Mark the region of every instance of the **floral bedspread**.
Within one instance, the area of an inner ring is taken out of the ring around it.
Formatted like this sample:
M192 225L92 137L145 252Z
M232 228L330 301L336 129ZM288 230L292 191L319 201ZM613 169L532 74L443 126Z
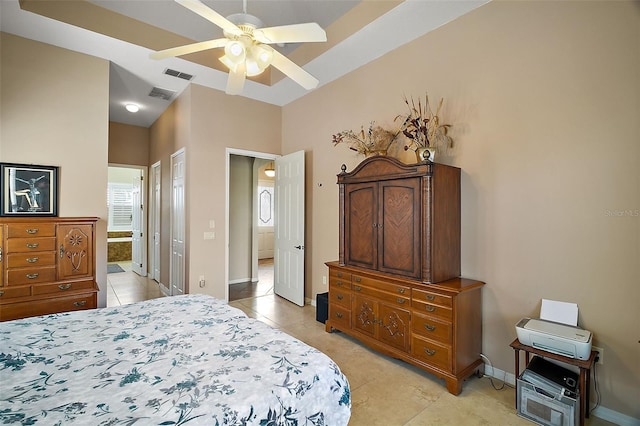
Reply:
M246 315L241 311L209 296L186 295L159 299L117 307L42 316L0 323L0 424L48 425L282 425L347 425L350 415L350 391L348 381L333 361L321 352L288 335Z

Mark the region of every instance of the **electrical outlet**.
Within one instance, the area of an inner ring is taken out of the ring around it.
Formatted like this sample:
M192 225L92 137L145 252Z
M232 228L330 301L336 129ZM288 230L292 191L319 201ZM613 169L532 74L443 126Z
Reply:
M199 280L199 286L202 288L204 288L206 284L205 280L205 276L204 275L200 275Z
M325 285L327 284L327 278L328 277L324 276L322 278L322 284Z
M598 352L597 356L596 354L597 360L596 364L604 364L603 359L603 352L604 352L603 348L592 346L592 350Z

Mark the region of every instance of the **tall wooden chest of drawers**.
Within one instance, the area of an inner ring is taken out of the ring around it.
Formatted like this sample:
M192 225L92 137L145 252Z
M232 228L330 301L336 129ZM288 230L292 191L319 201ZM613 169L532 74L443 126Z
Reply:
M49 218L14 217L0 219L0 263L2 273L0 279L0 321L68 311L97 308L97 288L95 272L95 225L98 218Z

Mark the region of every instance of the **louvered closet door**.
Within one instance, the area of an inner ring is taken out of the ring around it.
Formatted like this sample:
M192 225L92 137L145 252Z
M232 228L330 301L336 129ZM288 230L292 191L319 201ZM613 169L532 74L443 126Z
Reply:
M378 229L377 225L378 197L378 183L363 183L361 184L350 184L345 186L345 234L346 238L345 263L352 266L357 266L372 269L377 269L377 237Z
M421 272L420 259L420 178L380 181L380 199L378 225L378 271L418 278Z

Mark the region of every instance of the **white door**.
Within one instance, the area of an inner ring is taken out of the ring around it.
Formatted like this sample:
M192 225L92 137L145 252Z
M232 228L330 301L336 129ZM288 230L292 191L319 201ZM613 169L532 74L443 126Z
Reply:
M143 235L142 226L143 220L142 185L142 175L140 174L132 178L132 271L139 275L143 275L142 239Z
M275 199L276 203L275 216L274 290L276 294L300 306L304 306L304 241L305 213L304 209L305 195L304 191L305 181L304 151L299 151L288 155L277 158L275 162L276 175L275 180Z
M152 203L151 217L153 241L152 242L152 255L151 259L152 263L151 278L160 283L160 214L161 208L160 204L161 196L161 163L159 162L152 165L151 181Z
M185 185L185 154L183 148L171 156L172 184L172 202L170 214L171 216L171 246L170 269L170 295L180 295L185 293Z

